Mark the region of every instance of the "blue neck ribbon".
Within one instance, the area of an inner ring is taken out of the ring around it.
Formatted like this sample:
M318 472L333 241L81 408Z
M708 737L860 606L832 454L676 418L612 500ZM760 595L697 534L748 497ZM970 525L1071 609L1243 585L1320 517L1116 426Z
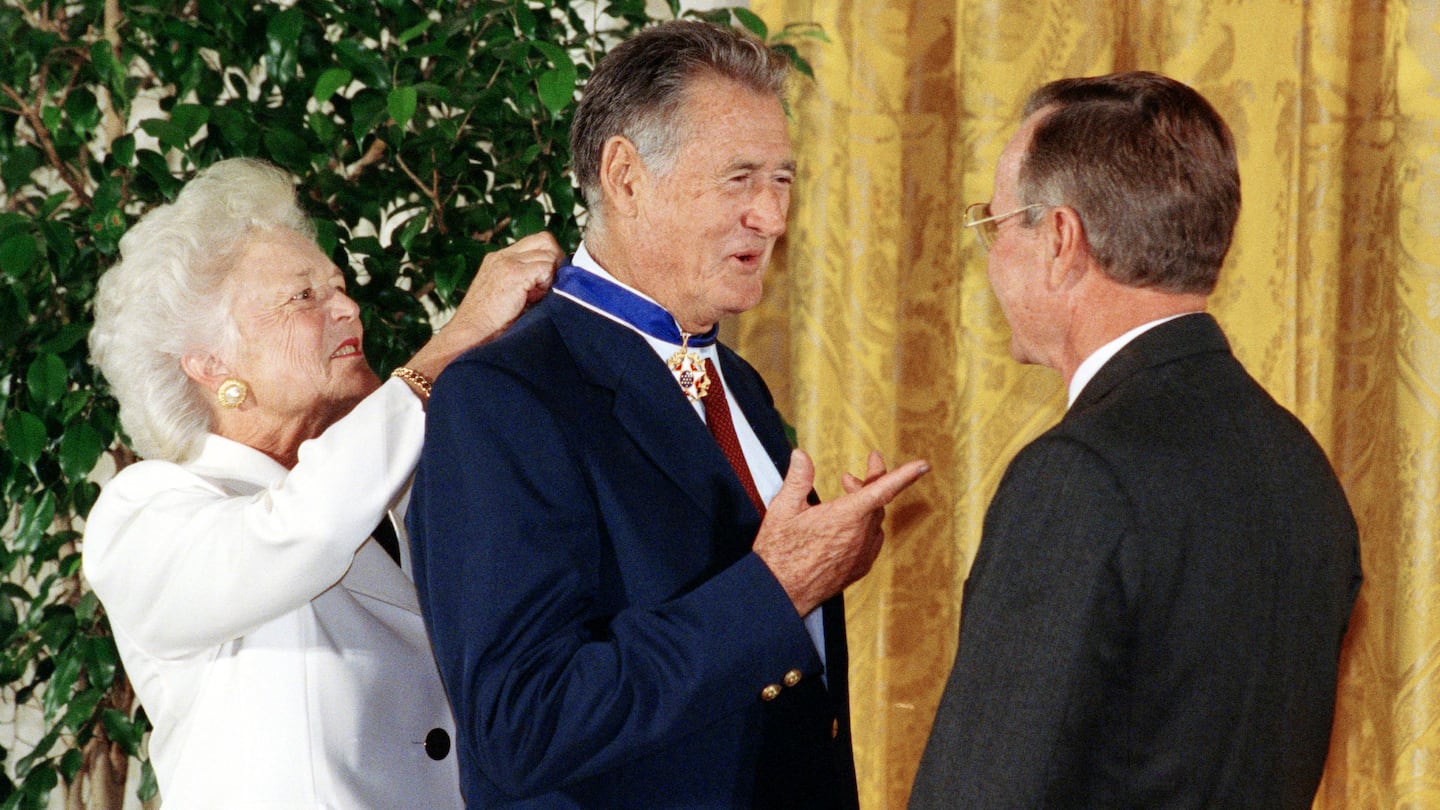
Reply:
M619 285L584 269L567 263L557 270L552 288L603 311L628 324L651 337L677 345L684 343L684 338L674 318L667 310ZM689 336L688 346L707 346L714 343L718 334L718 324L706 332Z

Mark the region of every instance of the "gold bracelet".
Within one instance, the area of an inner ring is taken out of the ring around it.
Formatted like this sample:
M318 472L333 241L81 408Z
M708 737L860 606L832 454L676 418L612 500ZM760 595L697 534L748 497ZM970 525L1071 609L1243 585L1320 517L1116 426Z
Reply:
M432 382L424 375L419 372L404 366L393 369L390 376L400 378L411 386L420 395L422 400L428 401L432 391Z

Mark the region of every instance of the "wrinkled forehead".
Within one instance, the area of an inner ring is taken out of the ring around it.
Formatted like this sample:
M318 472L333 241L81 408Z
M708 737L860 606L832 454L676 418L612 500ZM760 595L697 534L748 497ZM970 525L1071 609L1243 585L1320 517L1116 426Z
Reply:
M334 282L341 272L319 249L311 239L290 229L281 227L258 230L250 234L237 249L225 282L234 293L242 296L251 291L263 295L277 287L285 287L300 283Z

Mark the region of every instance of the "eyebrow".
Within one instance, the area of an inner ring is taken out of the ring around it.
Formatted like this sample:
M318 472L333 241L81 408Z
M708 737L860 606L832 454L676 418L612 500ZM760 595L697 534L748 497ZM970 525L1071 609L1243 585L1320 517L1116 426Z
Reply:
M742 160L738 160L726 167L726 173L742 170L745 171L758 171L765 168L762 164L754 161ZM793 174L797 172L797 165L795 160L785 160L777 167L783 171L787 171Z
M293 273L293 277L303 279L308 279L317 276L327 279L337 276L344 278L344 273L338 267L334 267L330 265L306 265L298 269Z

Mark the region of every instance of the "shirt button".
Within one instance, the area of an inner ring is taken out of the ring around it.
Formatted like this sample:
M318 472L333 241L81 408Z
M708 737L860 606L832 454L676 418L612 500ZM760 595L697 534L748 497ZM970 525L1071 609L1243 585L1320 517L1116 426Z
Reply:
M451 745L450 737L444 729L434 728L426 735L423 745L426 754L433 760L439 761L444 759L450 751Z
M777 684L772 684L763 688L760 693L761 699L766 702L773 701L781 692L781 686Z
M803 677L803 673L797 669L793 669L784 674L783 682L786 687L792 687L799 683Z

